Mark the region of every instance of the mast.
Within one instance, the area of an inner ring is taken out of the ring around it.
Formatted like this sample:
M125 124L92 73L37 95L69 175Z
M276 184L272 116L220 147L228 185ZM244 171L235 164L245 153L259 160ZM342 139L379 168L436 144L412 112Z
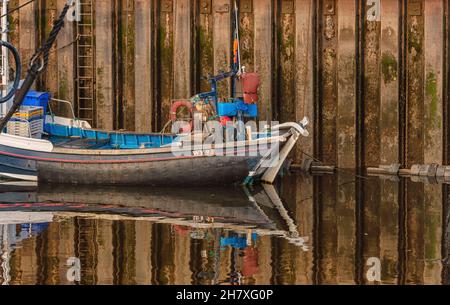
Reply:
M1 94L2 98L8 94L9 80L9 58L7 49L4 46L1 50L1 67L0 71L1 77L1 85L2 87ZM1 21L0 25L1 29L1 40L7 42L8 42L8 19L7 15L8 11L8 4L9 0L1 0L1 8L0 12L1 16ZM3 117L7 112L11 103L9 102L0 105L0 117Z
M239 28L239 10L236 0L234 2L234 19L233 24L234 28L233 39L233 56L231 68L232 70L232 97L236 97L236 92L237 78L241 76L242 71L241 62L240 45Z

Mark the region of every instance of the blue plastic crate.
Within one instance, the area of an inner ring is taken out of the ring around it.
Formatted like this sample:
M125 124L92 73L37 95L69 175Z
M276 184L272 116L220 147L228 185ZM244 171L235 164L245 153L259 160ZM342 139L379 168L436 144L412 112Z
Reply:
M258 108L257 104L249 104L246 112L246 116L250 117L255 118L258 116Z
M258 108L257 104L245 104L243 101L239 100L233 103L218 103L218 115L220 116L224 116L233 117L238 115L238 111L242 111L245 117L257 117L258 115Z
M25 97L23 102L22 105L27 106L38 106L43 108L44 112L44 117L47 112L48 106L48 104L51 98L50 94L45 92L29 91Z
M230 117L237 116L237 109L235 103L220 103L219 101L217 109L219 117L220 116L228 116Z

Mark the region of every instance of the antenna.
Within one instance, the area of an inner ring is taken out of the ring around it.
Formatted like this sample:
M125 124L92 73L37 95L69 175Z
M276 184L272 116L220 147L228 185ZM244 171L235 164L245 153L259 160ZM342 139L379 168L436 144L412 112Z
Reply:
M237 2L238 1L234 0L234 32L233 37L234 35L233 44L233 57L231 66L232 72L232 97L235 97L236 93L236 78L242 74L241 59L240 48L239 25L239 12Z
M237 54L234 56L237 56L237 75L239 75L242 73L240 45L239 26L239 11L237 3L237 1L236 0L234 1L235 21L235 38L237 46Z

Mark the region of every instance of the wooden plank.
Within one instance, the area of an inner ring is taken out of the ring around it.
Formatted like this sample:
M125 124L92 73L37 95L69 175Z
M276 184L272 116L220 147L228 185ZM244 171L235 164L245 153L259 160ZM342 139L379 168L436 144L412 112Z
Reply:
M277 25L277 34L279 39L278 43L278 83L277 104L280 122L291 122L296 120L296 111L295 80L298 67L296 65L296 20L295 11L286 13L280 11L279 13Z
M95 0L95 7L96 33L102 33L102 35L95 35L96 43L96 112L97 116L96 120L98 128L113 130L114 107L113 88L113 56L112 52L113 48L113 38L112 21L113 11L112 2L108 0Z
M58 50L57 53L58 77L58 87L57 98L70 101L73 105L75 104L74 83L74 54L75 50L74 29L75 22L71 22L66 19L64 28L58 36L57 41ZM57 1L57 11L61 12L66 2Z
M424 3L424 67L425 71L424 106L423 105L424 113L423 123L424 133L424 164L429 164L434 163L441 164L444 160L443 154L444 148L443 138L444 133L443 110L443 86L444 64L442 55L444 48L444 5L443 1L437 0L426 0Z
M136 278L135 280L138 285L150 285L151 283L152 268L151 255L152 223L145 221L136 221L135 225L136 237L136 245L135 249L136 257L136 264L135 268Z
M158 37L158 74L159 78L158 83L158 105L159 105L157 121L157 126L160 131L169 119L170 110L174 86L173 73L174 34L174 30L173 25L174 21L173 6L173 1L164 1L169 7L165 10L160 9L158 19L158 26L159 30ZM165 4L161 0L160 5Z
M338 88L337 93L338 97L336 121L337 137L337 165L343 168L355 168L356 164L356 155L355 151L356 141L356 49L355 45L356 35L356 2L352 0L342 0L338 2L338 45L337 49L338 59L338 73L337 78Z
M341 262L339 259L338 227L337 210L338 209L336 201L337 195L337 182L335 178L330 176L319 177L319 183L318 188L320 195L320 202L318 204L321 208L319 213L316 217L320 219L317 235L320 236L318 244L313 245L316 247L319 254L317 260L317 284L339 284L338 269Z
M321 18L320 24L322 24L319 43L320 44L319 55L320 55L319 62L320 66L318 75L319 79L319 102L321 106L320 111L321 115L320 122L321 120L320 129L320 150L319 158L327 165L336 165L337 160L336 156L337 146L336 119L337 97L337 83L336 79L337 69L337 18L336 14L330 14L323 8L324 0L320 4L321 9L319 18Z
M43 73L42 78L45 91L50 92L55 97L58 93L58 59L56 51L59 46L56 44L54 44L50 52L49 59L47 67ZM53 27L53 25L58 16L56 1L54 0L44 0L44 10L45 11L41 12L45 14L40 17L44 19L44 24L41 41L41 44L45 43Z
M424 220L426 216L424 202L424 185L421 183L416 183L411 181L407 181L406 190L406 237L406 245L405 278L406 284L423 284L425 263L424 259L425 255L424 238Z
M174 92L173 97L176 99L186 99L191 97L192 91L191 85L192 83L192 57L191 46L192 36L191 29L192 15L191 11L193 6L190 0L179 0L175 2L174 33L174 73L173 77L174 81Z
M141 132L148 132L152 131L153 117L153 63L152 56L153 52L152 21L152 2L145 0L135 0L135 62L137 63L135 66L135 123L136 131Z
M362 251L361 255L362 261L362 267L360 265L362 277L361 276L362 283L371 285L378 284L377 282L372 282L367 279L365 275L370 267L366 266L366 262L371 258L380 258L381 249L380 245L381 227L380 211L381 207L380 203L381 201L381 179L379 180L375 180L369 183L364 184L364 196L363 200L364 202L361 208L363 213L362 219L359 220L362 222L362 231L358 232L357 240L358 238L362 244Z
M312 248L314 247L313 243L314 225L314 179L315 178L297 175L299 176L289 176L283 179L282 189L281 193L286 209L292 212L295 216L293 219L298 228L299 237L307 237L308 241L306 244L308 251L304 251L301 247L296 247L295 252L295 285L310 285L314 284L313 265L313 260L314 260Z
M272 276L272 280L274 285L295 285L295 269L290 267L295 265L295 252L292 245L283 239L274 239L272 243L272 264L275 272L273 272Z
M356 189L354 176L346 175L341 175L336 179L337 186L335 203L336 205L335 210L337 237L337 277L340 284L356 284L356 276L354 267L356 263L355 255L356 243L355 237L356 235L356 221L355 217L357 204L355 191Z
M380 35L381 25L379 21L370 21L366 18L364 22L365 24L363 53L364 59L364 73L363 88L364 96L363 98L365 111L364 116L365 158L365 166L378 167L381 162L380 150L381 146L380 121L380 64ZM367 3L363 9L367 12L373 7Z
M38 258L36 253L37 247L37 237L33 237L24 241L20 249L20 258L19 267L21 271L21 283L26 284L35 285L37 282L40 276L38 268Z
M196 53L197 59L196 59L198 75L197 84L197 89L201 92L209 92L211 88L207 80L201 78L206 78L214 73L214 58L213 35L213 9L210 5L209 10L201 12L197 18L198 22L197 28L198 28L197 32L198 46ZM198 1L198 5L201 5L201 1ZM213 2L206 2L211 5Z
M99 244L97 240L98 236L97 231L99 219L78 219L76 226L75 235L76 257L80 259L81 267L81 279L80 284L85 285L92 285L97 282L98 258L98 248Z
M255 285L266 285L271 283L271 276L273 272L272 261L272 238L268 236L263 236L258 238L256 246L258 250L258 264L259 272L252 277L255 279Z
M60 268L59 261L60 234L61 227L59 222L54 222L49 224L49 226L44 234L47 240L47 247L45 257L47 261L46 266L47 275L45 283L47 285L56 285L60 283L59 272Z
M152 230L153 234L152 243L152 263L159 268L153 268L152 279L152 285L167 285L174 284L174 240L171 231L171 227L166 224L155 224Z
M113 222L113 257L116 259L120 259L121 263L116 265L114 269L114 285L136 285L136 240L135 221L123 221L121 222Z
M192 272L190 268L191 254L190 249L191 243L190 234L175 233L174 240L174 251L175 249L174 258L174 284L179 285L191 285L192 281Z
M36 49L36 45L37 35L36 26L37 22L36 19L35 10L37 6L36 2L34 2L26 6L25 6L18 11L19 18L18 29L17 35L19 35L19 52L21 56L21 62L27 66ZM28 0L19 0L17 4L21 5L25 4ZM27 68L22 70L22 75L25 76Z
M443 189L441 184L426 184L424 188L424 207L425 207L423 240L424 238L424 284L437 285L442 284L442 274L443 266L441 261L442 255L443 220L445 217L443 214L442 204L443 200Z
M297 158L302 158L301 150L313 156L314 153L314 99L313 76L313 47L314 46L313 35L315 28L313 25L314 19L314 11L313 0L297 0L295 4L296 14L295 33L296 31L295 42L295 51L296 49L295 64L296 69L295 78L295 93L296 97L295 104L295 121L298 122L302 120L304 116L309 117L311 124L307 127L311 135L307 138L301 137L297 146Z
M99 220L98 225L98 233L97 237L98 245L98 252L99 250L97 261L97 284L102 285L110 285L114 284L114 271L112 267L114 264L114 258L113 254L114 250L113 239L113 233L112 229L113 225L113 222L109 220Z
M400 162L399 149L399 109L398 105L399 87L399 18L400 10L399 3L395 1L383 0L381 3L381 39L380 43L381 61L381 87L379 128L380 130L380 160L381 164L388 165Z
M58 258L59 264L58 268L59 272L59 280L58 284L70 285L75 283L69 281L67 274L68 269L67 262L71 257L75 257L75 252L74 237L75 229L74 217L69 219L65 219L59 223L59 231L56 237L59 241Z
M20 48L20 28L19 15L19 11L17 11L11 12L11 11L16 9L19 5L19 0L11 0L8 4L8 10L9 14L8 18L9 28L9 33L8 38L9 42L13 45L18 46L19 55L20 54L22 54L22 50ZM12 54L9 55L9 60L12 66L13 66L14 59ZM22 62L24 60L22 56L21 58Z
M337 51L337 108L334 112L336 123L335 127L337 131L336 140L337 165L342 168L356 168L356 162L356 59L356 17L357 13L356 2L351 0L342 0L337 3L338 24L337 29L338 40ZM354 177L347 175L340 175L337 179L337 195L336 204L338 208L336 212L338 219L338 234L337 238L338 248L338 264L337 275L341 284L354 284L357 278L354 272L355 260L355 224L356 200Z
M397 284L398 274L398 267L399 254L398 250L399 234L399 224L397 220L399 216L399 183L395 181L385 180L380 181L380 191L379 216L380 232L379 241L380 253L378 257L380 258L383 269L382 283L393 285Z
M122 1L121 19L120 30L121 37L119 37L121 43L122 61L121 65L123 70L123 102L122 100L123 108L123 128L131 131L135 130L135 57L135 47L136 43L135 30L135 2L132 0Z
M259 90L260 99L259 104L259 120L270 122L273 118L273 108L272 103L273 91L272 87L273 77L273 66L272 62L273 58L273 27L273 5L271 0L258 0L258 3L254 7L254 39L258 46L254 48L254 69L260 76L261 84Z
M213 15L214 23L213 27L214 67L214 73L218 74L222 72L230 71L231 59L231 39L232 35L231 30L231 19L232 5L231 0L213 0ZM218 87L219 97L229 97L231 92L230 85L230 80L219 82Z
M407 86L406 135L406 156L407 154L406 166L409 167L415 164L424 164L424 145L423 141L424 137L423 109L424 91L424 38L424 18L422 12L419 14L409 14L407 18L407 57L406 61L407 67ZM423 8L423 0L415 3L419 3L421 8ZM408 3L411 5L414 1L410 0Z
M245 3L241 2L239 19L240 29L241 56L242 65L245 66L247 72L254 72L254 57L255 53L254 48L255 43L254 36L255 27L254 26L254 7L260 4L258 0L250 0ZM244 9L242 5L250 5L252 9Z

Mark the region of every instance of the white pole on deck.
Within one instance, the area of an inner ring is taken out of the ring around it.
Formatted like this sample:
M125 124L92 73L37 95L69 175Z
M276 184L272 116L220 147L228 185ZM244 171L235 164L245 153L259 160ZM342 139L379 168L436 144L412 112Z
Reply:
M1 67L0 71L1 77L1 87L2 85L1 95L2 97L8 95L9 79L9 59L7 50L4 46L1 51ZM8 19L7 15L8 11L8 4L9 0L1 0L1 16L5 16L1 18L1 40L7 42L8 40ZM8 111L10 102L8 102L0 105L0 117L3 117Z

